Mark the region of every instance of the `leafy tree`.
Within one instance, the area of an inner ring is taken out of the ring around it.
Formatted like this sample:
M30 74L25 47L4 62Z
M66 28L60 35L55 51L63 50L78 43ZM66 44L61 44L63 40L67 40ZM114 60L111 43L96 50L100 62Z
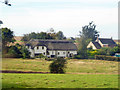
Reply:
M7 55L11 56L13 58L25 58L23 59L27 58L30 58L30 52L27 50L29 49L27 49L22 45L17 44L13 46L11 46L8 48L8 52ZM4 54L4 56L5 56L5 55Z
M30 53L26 47L25 49L24 45L21 50L20 50L22 54L22 58L25 59L26 58L30 58Z
M79 40L78 43L79 41L78 46L78 54L81 59L84 59L88 57L87 52L87 46L88 44L86 40L82 37L81 38L77 40Z
M45 32L43 32L37 33L33 32L29 34L25 34L23 38L22 37L22 41L26 42L32 39L53 39L50 35Z
M63 58L59 58L55 59L50 65L49 68L51 73L65 73L66 63L67 61Z
M62 31L58 31L60 32L56 33L56 39L61 40L66 39L66 38L63 33Z
M8 52L8 54L12 55L17 58L22 57L22 55L20 54L22 54L16 45L14 46L10 46Z
M84 25L86 26L82 27L82 33L80 30L79 34L80 38L76 40L79 40L77 41L78 43L78 52L79 58L86 59L84 58L88 58L88 56L87 45L88 45L90 41L94 41L97 37L98 36L99 36L98 32L96 29L95 31L96 25L93 24L93 22L90 22L89 25Z
M7 44L11 43L12 41L12 43L15 42L14 35L13 36L13 31L9 30L11 29L5 28L3 28L1 29L2 33L2 43L3 53L6 53L7 51Z
M87 39L91 39L93 41L97 40L96 39L99 35L97 30L96 29L96 25L92 23L94 22L90 22L89 25L84 25L86 26L82 27L82 33L80 30L80 36L85 38L87 41Z
M45 33L47 32L43 32L37 33L33 32L29 34L25 34L23 38L22 37L22 41L26 42L32 39L55 39L59 40L66 39L66 36L65 38L62 31L60 31L57 33L56 33L52 31L53 32Z

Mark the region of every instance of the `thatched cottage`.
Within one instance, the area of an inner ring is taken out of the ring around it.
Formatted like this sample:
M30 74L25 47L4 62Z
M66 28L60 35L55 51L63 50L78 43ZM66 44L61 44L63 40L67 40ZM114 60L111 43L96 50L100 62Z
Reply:
M51 57L72 57L72 56L77 54L77 49L76 45L71 42L72 41L62 40L45 40L37 39L33 39L31 40L26 44L26 48L31 52L31 57L35 57L37 55L43 54L44 56Z

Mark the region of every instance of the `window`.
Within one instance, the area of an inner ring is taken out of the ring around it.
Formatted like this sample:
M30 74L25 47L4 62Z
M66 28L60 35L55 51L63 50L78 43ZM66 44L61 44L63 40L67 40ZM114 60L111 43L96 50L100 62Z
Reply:
M39 49L39 46L37 46L37 49Z
M44 49L44 46L42 46L42 49Z
M45 51L43 54L45 55Z
M62 53L65 54L65 52Z
M50 54L47 50L47 55L51 55Z
M58 51L58 56L60 54Z

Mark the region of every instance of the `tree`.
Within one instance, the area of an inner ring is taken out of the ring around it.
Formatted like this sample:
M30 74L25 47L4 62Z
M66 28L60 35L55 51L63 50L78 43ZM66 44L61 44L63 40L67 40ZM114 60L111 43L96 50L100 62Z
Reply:
M51 73L65 73L66 64L66 60L63 58L59 58L55 59L50 65L49 68Z
M32 39L55 39L59 40L66 39L66 37L64 36L62 31L60 31L57 33L56 33L53 31L52 31L48 33L47 32L43 32L37 33L33 32L29 34L25 34L23 38L22 37L22 41L26 42L25 43Z
M84 59L88 57L87 52L87 44L88 44L86 40L82 37L76 40L78 40L78 54L81 59Z
M23 45L22 48L20 51L22 53L22 57L23 59L28 58L30 58L30 53L27 48L26 49Z
M82 33L80 30L80 36L86 39L87 40L88 39L92 39L92 41L95 41L96 39L99 35L97 30L96 29L96 25L92 23L94 22L90 22L89 25L84 25L86 26L82 27Z
M45 32L43 32L37 33L33 32L29 34L25 34L23 38L22 37L22 41L26 42L32 39L53 39L52 36L51 36Z
M30 52L28 51L29 50L24 47L26 46L21 45L17 43L18 44L16 44L13 46L8 47L8 53L3 55L3 57L6 57L6 55L10 56L12 58L21 58L25 59L26 58L30 58Z
M2 43L3 53L6 53L7 48L7 44L11 43L12 41L12 43L15 42L14 35L13 36L13 31L9 30L11 29L5 28L3 28L1 29L2 33Z
M66 37L64 37L64 35L62 31L58 31L60 32L56 33L56 39L61 40L66 39Z
M79 58L86 59L84 58L88 58L87 46L90 41L94 41L97 37L98 35L99 37L98 31L95 30L96 27L97 26L92 23L94 22L90 22L89 25L84 25L86 26L82 27L82 33L80 30L79 34L80 38L76 40L79 40L77 41L78 43L78 52Z

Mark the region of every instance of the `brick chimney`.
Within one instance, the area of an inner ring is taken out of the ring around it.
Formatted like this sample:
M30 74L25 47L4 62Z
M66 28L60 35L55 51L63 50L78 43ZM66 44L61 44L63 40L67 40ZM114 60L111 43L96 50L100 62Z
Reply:
M97 34L97 40L95 41L99 42L99 39Z

